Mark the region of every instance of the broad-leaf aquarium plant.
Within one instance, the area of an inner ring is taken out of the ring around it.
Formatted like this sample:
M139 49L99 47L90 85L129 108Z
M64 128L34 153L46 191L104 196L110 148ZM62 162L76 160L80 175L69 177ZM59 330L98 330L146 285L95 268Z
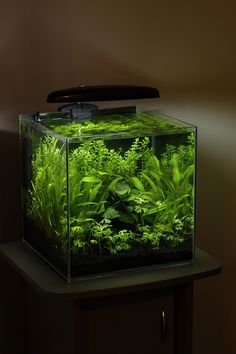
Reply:
M24 238L37 252L66 278L140 266L180 261L192 258L194 239L194 198L195 148L196 132L194 127L154 112L115 113L108 109L87 119L75 120L67 114L61 113L21 116L21 127L23 159L24 205Z

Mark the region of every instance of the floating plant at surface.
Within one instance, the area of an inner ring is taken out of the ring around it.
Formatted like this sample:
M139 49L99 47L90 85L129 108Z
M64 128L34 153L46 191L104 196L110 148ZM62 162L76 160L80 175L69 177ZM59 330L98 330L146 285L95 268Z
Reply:
M127 133L132 136L139 135L140 132L151 135L161 133L173 134L186 132L186 128L177 125L167 121L156 119L157 118L144 113L135 113L131 114L110 114L109 116L95 115L91 119L87 120L74 121L69 118L59 118L55 117L51 119L48 118L42 119L41 124L59 134L67 137L90 136L120 133Z
M104 140L85 140L69 152L67 161L65 146L54 137L46 136L40 140L35 148L32 159L32 183L28 195L27 214L49 238L53 239L55 243L64 253L67 249L69 235L72 254L85 257L96 256L118 255L157 252L163 247L174 249L192 238L193 232L194 135L189 133L187 143L178 146L167 144L165 150L159 157L155 156L149 137L132 139L131 145L125 149L120 148L116 149L109 147ZM68 162L68 176L66 169Z

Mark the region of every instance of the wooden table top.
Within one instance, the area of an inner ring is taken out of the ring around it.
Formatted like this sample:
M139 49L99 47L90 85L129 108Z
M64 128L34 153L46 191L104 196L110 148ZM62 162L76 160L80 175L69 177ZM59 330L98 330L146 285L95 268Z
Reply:
M69 299L80 299L124 293L141 291L174 285L196 280L221 273L222 266L219 261L205 252L197 248L195 252L195 256L193 262L174 265L159 265L140 268L130 271L115 272L101 276L97 275L92 277L81 277L75 281L71 282L67 282L62 278L45 262L26 245L22 242L0 243L0 255L30 284L45 296L50 297Z

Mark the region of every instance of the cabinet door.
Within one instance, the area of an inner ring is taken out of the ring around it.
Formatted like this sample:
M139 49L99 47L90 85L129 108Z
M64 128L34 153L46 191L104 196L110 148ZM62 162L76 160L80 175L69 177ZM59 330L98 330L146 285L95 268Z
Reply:
M172 288L145 292L136 294L137 293L87 300L76 304L76 354L161 354L172 354L174 349L174 292Z

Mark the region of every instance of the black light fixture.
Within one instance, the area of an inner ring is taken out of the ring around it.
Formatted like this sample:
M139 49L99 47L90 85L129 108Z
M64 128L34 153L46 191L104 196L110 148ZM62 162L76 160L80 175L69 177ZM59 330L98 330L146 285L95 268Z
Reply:
M159 91L155 88L146 86L120 85L116 85L88 86L82 85L78 87L69 88L56 91L50 93L47 98L47 102L51 103L82 102L104 101L125 100L139 99L150 98L155 98L160 97Z

